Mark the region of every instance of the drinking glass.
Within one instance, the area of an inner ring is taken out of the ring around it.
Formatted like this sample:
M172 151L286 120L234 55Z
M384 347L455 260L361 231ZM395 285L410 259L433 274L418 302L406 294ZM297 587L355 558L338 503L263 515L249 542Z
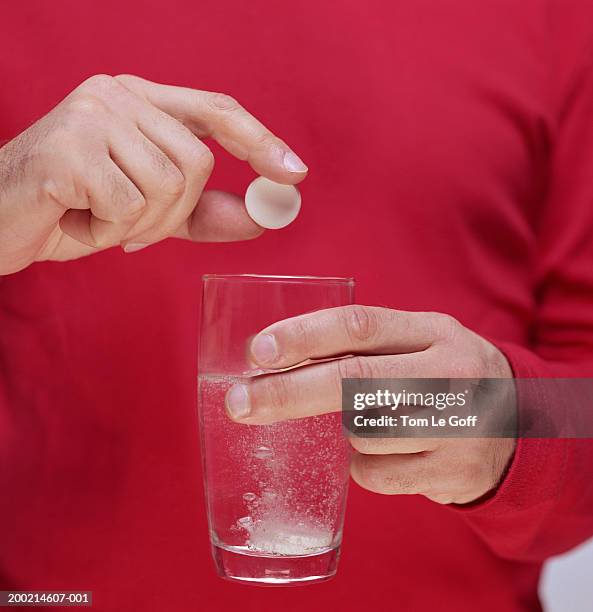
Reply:
M351 304L353 300L354 280L346 278L240 275L205 275L203 279L203 294L198 385L201 438L208 520L213 554L218 574L224 578L262 584L297 584L324 580L335 574L339 556L349 475L350 446L343 432L340 412L264 425L249 425L233 422L225 412L225 395L232 385L267 373L255 368L249 358L248 343L258 331L279 320L317 310Z

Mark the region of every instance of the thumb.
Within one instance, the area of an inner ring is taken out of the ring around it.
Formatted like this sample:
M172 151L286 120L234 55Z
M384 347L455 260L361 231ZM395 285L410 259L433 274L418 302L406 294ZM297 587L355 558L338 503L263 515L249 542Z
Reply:
M249 240L260 236L265 230L255 223L247 214L243 199L234 194L215 190L204 191L193 212L183 225L175 232L174 237L199 242L227 242Z

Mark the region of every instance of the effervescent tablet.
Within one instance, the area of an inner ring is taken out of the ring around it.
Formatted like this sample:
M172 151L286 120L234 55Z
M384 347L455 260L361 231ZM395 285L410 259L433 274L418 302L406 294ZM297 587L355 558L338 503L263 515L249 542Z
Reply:
M290 224L298 215L301 205L301 194L295 186L276 183L264 177L258 177L248 186L245 196L245 203L248 214L257 224L266 229L280 229Z

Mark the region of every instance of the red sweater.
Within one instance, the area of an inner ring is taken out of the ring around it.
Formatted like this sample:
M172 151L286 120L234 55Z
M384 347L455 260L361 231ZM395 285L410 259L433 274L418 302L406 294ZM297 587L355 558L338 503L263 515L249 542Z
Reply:
M312 170L303 187L303 211L294 225L250 243L203 245L170 240L130 256L116 249L70 263L42 263L0 280L0 589L92 589L97 611L284 610L432 610L461 612L538 610L537 583L543 561L593 535L592 441L531 441L520 443L510 472L494 498L470 509L443 507L418 496L381 497L352 486L340 570L335 580L307 588L265 589L228 583L216 578L210 557L203 496L196 413L196 354L201 273L242 272L355 276L359 303L404 309L442 311L501 344L517 375L593 375L593 6L590 1L476 0L239 2L230 0L49 2L39 0L5 5L0 20L0 139L15 136L90 74L130 72L158 81L230 93L292 145ZM218 150L213 186L242 192L254 173Z

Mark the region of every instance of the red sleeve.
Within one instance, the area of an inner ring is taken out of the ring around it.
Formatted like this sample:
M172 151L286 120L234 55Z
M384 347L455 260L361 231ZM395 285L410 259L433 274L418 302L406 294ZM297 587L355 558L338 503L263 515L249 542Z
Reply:
M537 309L530 347L495 342L506 355L517 378L548 377L593 377L593 61L592 44L580 56L579 69L572 72L557 107L556 130L551 139L550 178L547 197L540 216L537 230L540 256L534 280ZM519 439L510 469L494 496L471 507L455 508L497 554L510 558L531 561L540 561L567 550L593 535L593 439Z
M465 507L456 507L454 511L460 513L498 555L508 558L529 561L542 561L549 557L566 551L593 535L593 439L520 439L508 473L493 497L481 503ZM546 362L529 349L500 342L499 347L507 355L516 377L523 378L562 376L585 374L577 364L565 364ZM592 365L586 367L588 376L593 370Z

